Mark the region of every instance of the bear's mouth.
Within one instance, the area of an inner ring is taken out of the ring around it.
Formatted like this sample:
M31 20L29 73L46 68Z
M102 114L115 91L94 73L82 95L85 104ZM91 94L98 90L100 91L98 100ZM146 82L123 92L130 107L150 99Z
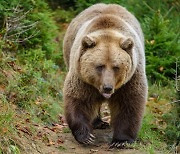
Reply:
M108 99L110 98L112 94L110 93L102 93L103 96Z
M114 90L113 86L109 85L111 86L107 85L109 86L104 85L106 86L101 86L99 90L99 91L104 98L109 99L112 95L113 94L115 89Z

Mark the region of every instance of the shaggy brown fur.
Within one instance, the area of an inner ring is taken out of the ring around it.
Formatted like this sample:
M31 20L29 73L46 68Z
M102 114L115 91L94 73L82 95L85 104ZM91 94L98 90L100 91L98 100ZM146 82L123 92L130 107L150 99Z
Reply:
M134 16L121 6L117 5L95 4L81 13L70 23L64 39L64 59L68 69L68 73L65 80L64 89L65 114L67 122L75 138L79 143L90 144L94 141L93 128L105 128L109 126L105 123L100 119L100 107L104 101L108 102L111 113L111 122L114 132L111 147L123 148L122 147L125 142L130 143L134 141L140 128L144 110L147 94L147 84L145 71L144 40L140 25Z

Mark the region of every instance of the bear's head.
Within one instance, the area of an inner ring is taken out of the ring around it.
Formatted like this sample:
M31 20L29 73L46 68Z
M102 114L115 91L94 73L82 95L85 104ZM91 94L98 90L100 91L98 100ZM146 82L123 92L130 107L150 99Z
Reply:
M110 98L112 94L124 84L128 81L132 73L133 62L132 61L132 56L133 48L134 44L132 39L124 36L121 34L115 31L111 30L100 30L95 32L94 32L87 35L83 37L81 44L82 45L80 55L78 61L79 64L78 71L82 80L98 89L101 94L106 98Z

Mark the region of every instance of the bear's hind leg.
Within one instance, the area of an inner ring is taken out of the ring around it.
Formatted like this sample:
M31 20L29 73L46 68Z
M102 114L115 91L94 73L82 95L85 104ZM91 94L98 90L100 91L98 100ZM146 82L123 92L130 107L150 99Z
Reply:
M103 121L99 115L93 122L93 128L96 129L105 129L110 128L110 127L109 123Z
M94 119L92 123L93 127L93 129L106 129L110 127L109 123L105 122L101 119L101 115L100 112L101 104L99 107L98 116Z

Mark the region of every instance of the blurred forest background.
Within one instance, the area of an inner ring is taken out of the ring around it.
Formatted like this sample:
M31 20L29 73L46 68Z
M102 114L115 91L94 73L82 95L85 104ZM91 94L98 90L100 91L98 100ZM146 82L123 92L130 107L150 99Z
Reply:
M66 70L63 60L62 47L63 37L69 23L77 14L86 8L98 2L119 4L125 7L137 17L141 24L145 36L146 54L146 68L149 85L149 95L147 105L147 112L145 115L142 128L139 134L139 138L146 151L153 153L157 150L172 153L178 150L178 146L180 139L180 38L180 1L176 0L116 0L0 0L0 153L21 153L22 149L17 139L18 133L22 128L26 128L26 131L37 132L32 124L36 123L47 126L52 125L58 122L63 113L62 88Z

